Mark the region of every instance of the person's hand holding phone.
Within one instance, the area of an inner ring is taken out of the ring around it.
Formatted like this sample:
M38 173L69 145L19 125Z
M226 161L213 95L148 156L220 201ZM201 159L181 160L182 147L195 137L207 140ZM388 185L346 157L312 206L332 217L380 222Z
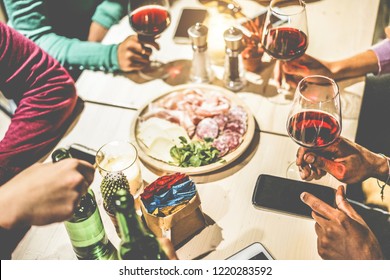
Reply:
M353 259L383 259L383 255L378 241L373 233L360 215L356 212L345 198L343 186L339 186L335 197L337 208L334 208L316 197L304 191L301 195L301 200L313 210L312 217L316 221L315 230L318 237L317 241L318 251L319 255L324 259L340 260Z

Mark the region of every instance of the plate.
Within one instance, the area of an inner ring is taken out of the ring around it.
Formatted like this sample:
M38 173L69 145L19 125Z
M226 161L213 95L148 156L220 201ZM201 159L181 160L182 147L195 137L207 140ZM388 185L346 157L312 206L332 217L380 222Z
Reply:
M255 124L253 116L248 107L241 98L234 93L228 90L218 86L204 84L202 85L186 84L188 85L175 86L169 91L164 93L147 104L137 112L138 114L133 123L131 130L133 143L134 143L138 151L140 160L147 166L148 166L155 170L166 173L180 172L189 175L199 175L215 171L227 165L237 159L248 147L254 135L255 128ZM149 104L157 101L174 92L188 90L197 89L205 92L212 91L218 92L230 101L230 104L240 106L247 112L247 129L245 133L242 137L242 142L236 149L222 157L220 161L206 165L197 167L181 167L169 164L169 163L156 159L148 155L148 147L143 144L142 141L137 138L137 134L140 116L141 117L149 111Z

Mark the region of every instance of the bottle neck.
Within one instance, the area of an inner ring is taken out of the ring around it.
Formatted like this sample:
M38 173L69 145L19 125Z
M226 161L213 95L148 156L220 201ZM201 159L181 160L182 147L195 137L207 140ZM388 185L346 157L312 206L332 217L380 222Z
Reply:
M147 232L145 228L140 219L136 213L134 207L129 208L131 209L121 209L121 211L117 210L116 215L121 235L122 243L131 243L136 242L137 239L142 237Z

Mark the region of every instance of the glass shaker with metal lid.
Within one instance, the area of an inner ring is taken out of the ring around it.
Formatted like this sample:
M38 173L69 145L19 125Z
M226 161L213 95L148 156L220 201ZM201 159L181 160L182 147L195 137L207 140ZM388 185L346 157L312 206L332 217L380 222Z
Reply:
M246 82L244 75L245 74L241 55L240 54L243 49L243 45L242 41L243 39L243 35L242 31L235 27L231 27L224 32L224 38L226 46L225 51L225 58L224 81L224 86L233 91L237 91L241 89L245 86Z
M207 42L208 28L204 25L200 23L197 23L188 29L188 34L191 40L192 44L193 54L193 58L190 78L192 82L197 83L209 83L213 78L213 74L211 68L210 60L207 51Z

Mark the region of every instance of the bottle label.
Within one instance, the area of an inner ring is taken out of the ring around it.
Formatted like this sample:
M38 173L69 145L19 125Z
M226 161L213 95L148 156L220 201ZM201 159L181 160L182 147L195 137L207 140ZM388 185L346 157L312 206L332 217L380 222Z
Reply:
M94 212L88 219L81 222L75 222L77 223L66 221L64 223L73 246L76 247L85 247L90 246L98 242L103 239L105 235L105 231L103 225L100 215L98 207L97 206Z

